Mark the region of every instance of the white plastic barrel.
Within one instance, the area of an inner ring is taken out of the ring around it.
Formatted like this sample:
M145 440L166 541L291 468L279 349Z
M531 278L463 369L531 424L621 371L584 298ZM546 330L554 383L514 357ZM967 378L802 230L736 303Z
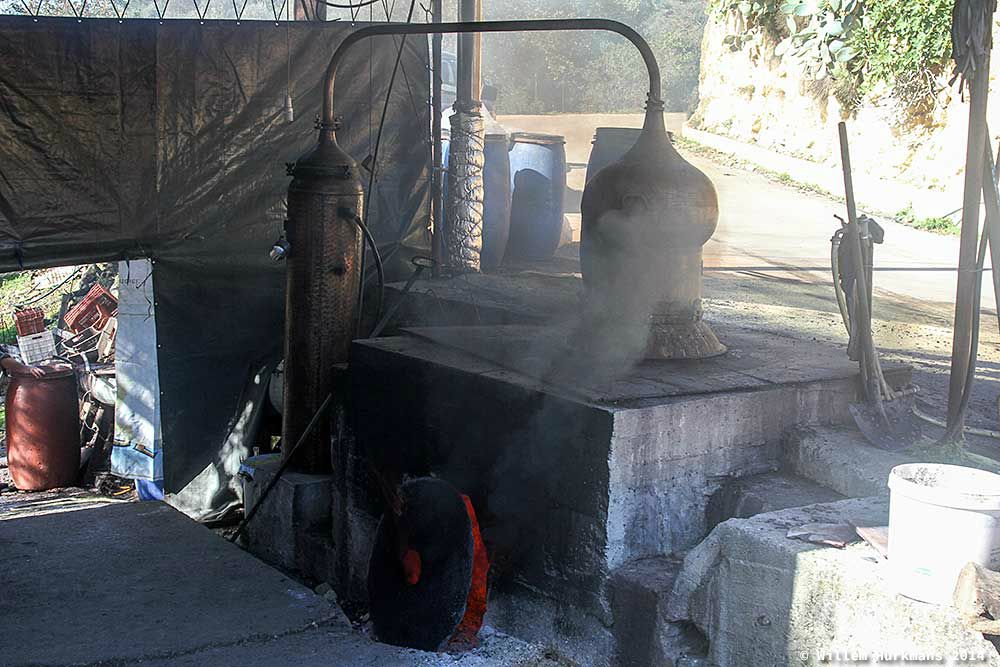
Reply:
M954 588L961 569L971 561L990 568L1000 564L1000 475L967 467L938 464L906 464L895 467L890 473L889 570L895 589L906 597L937 604L951 604Z

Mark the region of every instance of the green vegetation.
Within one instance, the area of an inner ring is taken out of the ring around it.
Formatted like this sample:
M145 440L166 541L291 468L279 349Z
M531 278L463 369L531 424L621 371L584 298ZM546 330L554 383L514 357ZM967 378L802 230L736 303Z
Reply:
M879 84L887 85L902 105L919 110L931 103L939 88L937 78L945 69L951 48L951 14L954 4L953 0L878 0L868 3L861 26L851 36L851 43L859 52L863 65L861 90L864 94L870 92Z
M894 217L897 222L919 229L947 235L959 235L961 226L949 217L918 217L912 209L912 205L907 207L899 211Z
M852 109L864 96L885 85L908 118L931 110L940 87L939 76L944 71L950 50L950 29L953 0L710 0L711 11L734 18L735 33L725 39L732 49L742 49L750 44L752 56L759 56L766 38L775 43L774 55L781 58L790 57L800 63L805 73L816 80L832 79L832 91L845 106Z
M601 32L494 34L483 37L483 80L499 89L498 110L501 114L577 112L634 112L643 108L648 82L646 71L635 48L620 36ZM595 17L616 19L636 28L651 44L661 67L664 100L668 111L691 111L696 103L700 61L700 45L706 19L704 0L507 0L502 3L483 3L486 20L548 18ZM457 9L453 0L445 2L445 16L454 16Z

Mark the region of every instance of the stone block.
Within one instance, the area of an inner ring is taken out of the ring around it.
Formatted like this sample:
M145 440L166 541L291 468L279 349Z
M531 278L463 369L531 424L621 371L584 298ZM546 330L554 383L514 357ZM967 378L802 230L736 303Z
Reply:
M788 529L813 522L852 522L858 525L885 525L889 517L886 497L846 500L757 515L750 519L733 519L720 524L701 545L688 554L667 606L668 619L691 621L710 639L710 659L716 667L810 665L831 661L830 656L927 655L974 665L1000 665L1000 657L991 643L969 628L955 609L908 600L892 591L886 576L887 563L865 544L856 544L841 550L786 538Z
M245 531L247 549L269 564L321 581L335 581L335 557L331 530L333 481L333 475L312 475L286 471L269 493ZM244 501L248 511L258 503L262 493L280 466L280 458L276 457L256 463L252 479L244 479Z
M614 616L615 664L621 667L644 667L650 665L665 667L678 667L684 659L703 658L707 652L707 640L691 623L669 621L666 616L667 602L682 563L680 558L656 557L629 562L611 574L612 607Z

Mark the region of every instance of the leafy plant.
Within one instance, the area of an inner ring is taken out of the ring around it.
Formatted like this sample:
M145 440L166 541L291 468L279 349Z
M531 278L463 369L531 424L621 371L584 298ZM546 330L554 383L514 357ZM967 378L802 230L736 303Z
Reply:
M867 94L881 84L888 85L903 107L918 110L932 103L941 86L940 74L945 70L951 47L951 15L954 0L879 0L867 3L862 21L850 36L850 45L857 50L863 63L863 79L860 92Z
M946 216L942 217L918 217L910 205L896 213L895 220L898 222L919 229L936 233L950 235L958 235L961 229L960 224L956 223L952 218Z
M824 79L835 71L837 65L849 63L858 55L858 49L847 42L857 23L862 6L860 0L786 0L779 9L785 17L788 36L777 45L775 52L778 57L790 54L801 60L809 73L817 80Z
M950 26L954 0L759 0L713 0L712 11L736 18L737 34L727 36L726 43L737 51L750 44L753 56L758 54L761 40L768 34L779 41L774 52L777 57L795 57L815 80L833 80L831 90L846 108L854 108L864 97L885 84L908 120L933 108L951 47Z
M736 19L735 31L727 35L724 39L724 44L734 51L740 51L748 46L756 55L763 45L765 37L769 32L773 32L772 26L780 0L720 0L713 6L716 16L723 18L731 17Z

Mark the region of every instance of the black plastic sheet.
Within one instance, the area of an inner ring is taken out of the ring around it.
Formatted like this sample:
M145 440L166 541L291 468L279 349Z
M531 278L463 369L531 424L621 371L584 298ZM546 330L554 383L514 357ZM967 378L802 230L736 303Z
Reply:
M247 436L266 397L267 370L281 358L284 267L268 260L268 248L281 232L286 184L285 165L307 150L315 140L314 119L319 112L323 70L343 36L357 27L344 23L249 21L192 21L33 19L0 16L0 271L139 257L153 258L165 486L179 507L200 518L213 518L236 501L233 478L240 458L247 455ZM377 191L369 194L370 224L380 246L403 242L387 268L392 279L407 272L407 257L428 248L429 111L426 38L408 38L380 146ZM356 46L337 75L338 111L345 115L339 140L360 163L372 150L398 42L382 37ZM290 125L283 117L285 94L290 87L297 117Z

